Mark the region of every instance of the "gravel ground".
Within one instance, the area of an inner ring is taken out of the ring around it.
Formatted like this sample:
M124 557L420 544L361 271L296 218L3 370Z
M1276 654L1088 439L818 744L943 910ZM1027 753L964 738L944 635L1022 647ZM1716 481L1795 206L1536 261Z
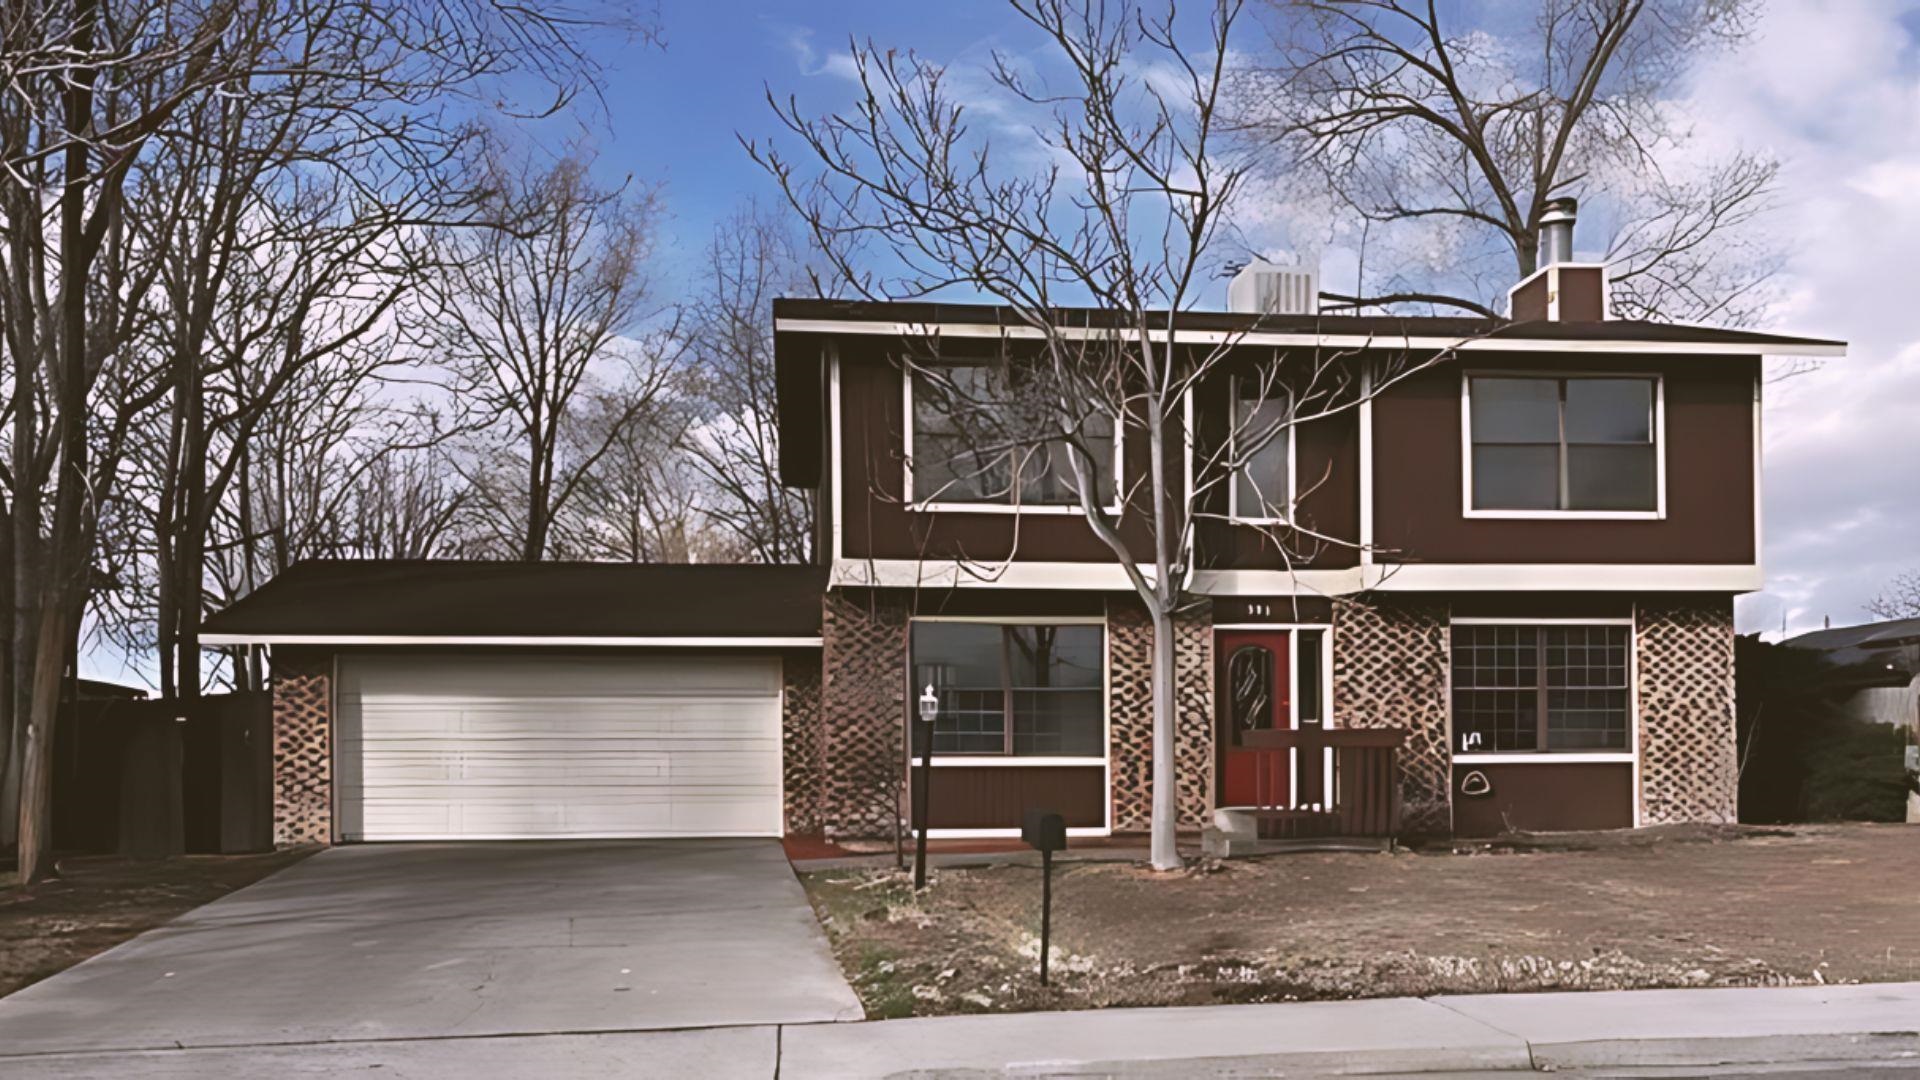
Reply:
M1081 863L1056 866L1052 987L1037 985L1040 873L1027 865L941 870L919 899L897 871L831 871L802 877L843 966L872 1017L1020 1010L1326 999L1456 993L1920 980L1920 828L1861 825L1782 829L1684 828L1538 838L1391 854L1300 854L1197 864L1165 876L1136 865Z

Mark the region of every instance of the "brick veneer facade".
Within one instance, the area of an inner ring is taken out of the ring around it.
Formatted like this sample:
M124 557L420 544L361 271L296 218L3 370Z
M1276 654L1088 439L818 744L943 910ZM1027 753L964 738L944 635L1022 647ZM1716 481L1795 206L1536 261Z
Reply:
M1151 699L1152 623L1144 606L1129 597L1109 600L1107 610L1110 692L1110 765L1114 828L1123 832L1149 828L1151 809L1152 704ZM1202 604L1175 619L1175 762L1179 823L1182 828L1201 828L1213 806L1214 780L1212 637L1210 612Z
M332 830L331 721L333 654L322 650L277 647L272 656L273 732L273 836L276 847L330 843Z
M783 777L787 831L845 837L889 837L901 825L904 789L906 678L910 594L836 589L823 600L823 647L818 655L796 650L783 656ZM1729 597L1677 597L1637 604L1634 635L1642 824L1736 821L1732 612ZM1342 599L1334 604L1332 714L1336 727L1404 727L1410 733L1402 759L1404 822L1409 833L1444 833L1450 829L1449 606L1443 598ZM332 833L331 708L334 656L326 650L280 646L273 655L273 834L277 846L330 842ZM1151 793L1151 624L1141 604L1117 595L1107 600L1112 820L1117 831L1147 828ZM1202 604L1176 620L1176 764L1181 826L1202 826L1214 801L1213 638L1210 614Z
M905 775L906 663L909 626L907 600L898 594L863 590L834 590L824 599L821 696L822 771L820 824L827 835L842 837L886 837L900 828Z
M1637 606L1634 635L1638 690L1641 822L1646 825L1698 822L1729 823L1737 821L1737 756L1735 736L1734 637L1731 599L1717 598L1643 602Z
M1413 834L1442 834L1451 830L1451 763L1449 741L1449 612L1446 603L1376 599L1343 599L1334 604L1332 716L1335 727L1395 727L1409 732L1400 759L1404 830Z
M822 831L822 797L826 776L824 735L821 705L822 683L820 654L795 651L782 657L783 688L782 719L784 814L786 832L804 834Z

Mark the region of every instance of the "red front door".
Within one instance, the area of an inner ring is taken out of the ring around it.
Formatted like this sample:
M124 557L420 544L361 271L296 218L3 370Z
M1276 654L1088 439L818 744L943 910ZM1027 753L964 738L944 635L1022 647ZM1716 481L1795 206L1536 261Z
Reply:
M1255 757L1245 746L1247 732L1287 729L1291 726L1290 673L1291 634L1287 631L1219 631L1216 641L1217 699L1217 745L1220 751L1221 806L1248 806L1257 803ZM1289 795L1287 775L1276 776L1270 771L1266 787L1258 792L1271 803L1284 802Z

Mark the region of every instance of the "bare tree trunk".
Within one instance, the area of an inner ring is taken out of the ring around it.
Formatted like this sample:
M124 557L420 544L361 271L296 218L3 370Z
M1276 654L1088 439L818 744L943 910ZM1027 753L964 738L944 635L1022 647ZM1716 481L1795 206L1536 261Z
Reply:
M1178 804L1175 755L1175 636L1172 616L1156 607L1152 613L1153 645L1151 685L1152 707L1152 770L1150 836L1150 863L1157 870L1177 870L1182 864L1177 845Z

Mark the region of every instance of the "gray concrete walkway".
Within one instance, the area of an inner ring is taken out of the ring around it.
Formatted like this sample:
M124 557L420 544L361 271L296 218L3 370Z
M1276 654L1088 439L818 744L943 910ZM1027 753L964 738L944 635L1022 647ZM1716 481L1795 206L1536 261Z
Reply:
M331 849L0 1001L0 1056L121 1050L763 1026L857 1019L862 1015L777 841L721 840L358 846Z
M179 1080L208 1076L364 1075L368 1070L419 1080L561 1076L584 1078L798 1078L1118 1076L1153 1077L1319 1076L1332 1074L1493 1076L1546 1071L1575 1076L1743 1076L1811 1073L1831 1077L1889 1077L1889 1066L1904 1066L1899 1080L1920 1074L1920 983L1871 986L1547 994L969 1016L848 1024L798 1024L690 1030L315 1044L0 1058L0 1074L21 1080L63 1080L104 1075Z

